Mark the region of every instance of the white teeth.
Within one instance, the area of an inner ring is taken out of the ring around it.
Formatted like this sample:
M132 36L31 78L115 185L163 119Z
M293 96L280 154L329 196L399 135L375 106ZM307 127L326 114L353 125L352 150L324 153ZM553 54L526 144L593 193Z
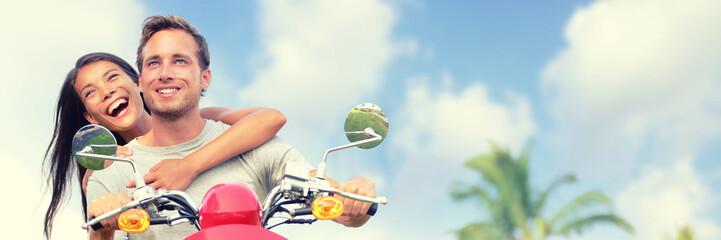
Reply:
M119 98L112 104L111 105L108 109L107 113L110 115L112 115L112 112L118 107L122 104L127 102L128 101L124 98Z
M162 94L167 94L172 93L178 91L178 89L174 88L170 88L172 89L161 89L157 91Z

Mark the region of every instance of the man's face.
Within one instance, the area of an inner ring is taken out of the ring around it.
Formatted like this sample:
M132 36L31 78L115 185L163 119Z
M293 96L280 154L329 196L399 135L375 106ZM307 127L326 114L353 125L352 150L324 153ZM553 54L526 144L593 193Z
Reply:
M192 110L198 107L201 91L209 86L210 80L210 70L200 70L197 53L198 49L193 37L184 31L173 29L158 31L151 37L141 51L143 60L143 71L140 76L140 84L146 104L154 117L159 117L173 121L183 116Z

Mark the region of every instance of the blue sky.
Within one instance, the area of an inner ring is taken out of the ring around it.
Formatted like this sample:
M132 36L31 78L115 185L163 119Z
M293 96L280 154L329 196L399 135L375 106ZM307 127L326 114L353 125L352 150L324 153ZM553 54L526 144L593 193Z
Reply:
M134 63L140 26L145 16L173 14L184 17L208 38L211 54L212 85L200 106L269 106L281 110L290 120L279 134L298 149L313 165L317 164L324 149L345 143L340 126L347 110L361 102L373 102L384 108L391 122L388 141L374 150L350 150L331 155L328 174L342 180L361 175L376 180L378 193L388 197L390 204L381 207L378 216L361 229L346 229L331 223L280 227L278 231L292 239L312 239L310 233L324 232L347 239L386 238L452 239L451 231L488 215L471 203L455 203L449 199L450 186L456 181L477 182L480 176L462 167L463 161L488 151L490 141L517 151L530 141L534 142L531 158L532 186L541 189L561 174L574 173L580 182L560 188L551 198L550 210L556 210L576 195L599 189L611 198L616 211L637 229L633 236L602 224L570 239L656 239L689 222L700 239L721 239L720 192L713 187L721 183L721 166L718 161L721 138L721 99L716 92L721 89L721 32L721 4L713 0L675 1L612 0L592 1L444 1L396 0L320 1L220 1L208 4L192 1L107 2L89 1L38 1L2 3L0 17L11 37L0 39L0 50L8 55L0 63L7 74L0 97L3 128L0 156L10 161L0 175L3 182L16 182L8 190L39 202L15 198L2 202L16 207L9 211L27 223L15 232L40 239L42 215L48 199L42 190L41 159L52 132L52 113L62 79L78 57L92 51L108 51ZM82 237L77 195L72 197L57 219L55 236L58 240ZM18 225L4 218L1 225Z

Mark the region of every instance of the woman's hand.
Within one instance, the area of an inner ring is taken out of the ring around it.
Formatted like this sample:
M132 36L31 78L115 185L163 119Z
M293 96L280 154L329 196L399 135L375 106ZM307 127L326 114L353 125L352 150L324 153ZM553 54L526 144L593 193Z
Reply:
M185 190L199 173L196 169L197 164L193 160L187 157L183 159L167 159L163 160L150 169L150 171L143 177L146 184L155 188L155 189L178 190ZM135 187L135 181L131 181L127 183L127 187Z

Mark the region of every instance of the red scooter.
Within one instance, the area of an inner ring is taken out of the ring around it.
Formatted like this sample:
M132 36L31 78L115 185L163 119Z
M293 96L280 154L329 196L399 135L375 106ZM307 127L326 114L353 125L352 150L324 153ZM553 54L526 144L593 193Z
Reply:
M102 228L101 221L119 214L118 223L120 229L129 233L140 233L148 229L150 225L165 224L172 226L180 223L191 222L199 231L186 238L190 240L221 239L287 239L268 230L283 224L310 224L318 220L327 220L339 217L343 211L343 204L336 196L372 203L367 214L374 215L379 204L388 204L385 197L369 197L341 191L331 187L326 178L326 160L329 153L335 151L352 147L357 147L366 149L375 147L385 139L388 129L388 121L384 111L374 104L366 103L357 106L348 113L345 124L346 135L351 143L346 145L328 149L317 169L317 177L310 177L308 169L301 165L289 163L285 166L284 177L279 185L272 189L261 206L255 193L245 185L236 183L219 184L210 189L205 195L199 209L190 196L183 191L156 189L145 184L132 159L116 157L115 152L117 148L116 142L110 131L100 125L88 125L78 130L73 140L73 149L77 161L86 168L96 170L103 169L105 160L121 161L130 163L135 173L135 182L139 183L134 192L132 201L118 208L90 220L82 225L83 230L91 227L96 230Z

